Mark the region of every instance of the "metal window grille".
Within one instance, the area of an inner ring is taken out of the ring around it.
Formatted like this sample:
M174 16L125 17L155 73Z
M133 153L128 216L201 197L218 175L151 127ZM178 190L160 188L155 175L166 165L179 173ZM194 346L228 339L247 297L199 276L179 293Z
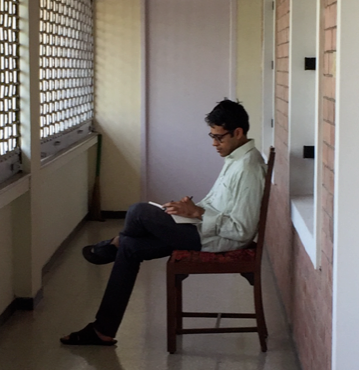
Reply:
M19 130L20 126L19 117L19 22L19 16L18 9L19 1L15 0L0 0L0 103L0 181L4 181L12 175L19 171L20 167Z
M42 147L42 157L45 157L80 139L90 131L93 117L93 65L93 15L92 0L40 0L40 128L42 144L52 142L51 146ZM76 138L69 139L68 132L75 133ZM57 146L57 150L52 148Z

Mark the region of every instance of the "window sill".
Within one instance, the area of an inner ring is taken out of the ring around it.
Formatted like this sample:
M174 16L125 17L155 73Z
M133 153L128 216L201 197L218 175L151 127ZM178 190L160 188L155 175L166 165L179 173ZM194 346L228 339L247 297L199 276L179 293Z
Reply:
M42 161L42 167L41 169L42 175L49 175L67 163L73 160L77 156L89 149L91 147L97 144L97 134L93 133L88 135L86 138L53 156ZM20 174L15 175L0 185L0 209L4 207L25 193L30 190L30 185L31 175L19 173Z
M301 241L313 264L314 268L318 267L317 266L317 260L316 245L314 231L314 198L312 194L307 196L293 196L291 199L291 214L292 222L299 236Z
M29 191L30 187L30 180L31 176L28 174L23 174L19 173L0 185L0 209L4 207L13 201L17 198Z
M75 127L69 131L60 133L50 137L41 139L41 157L45 160L53 157L60 153L66 152L69 148L84 140L87 140L89 135L91 134L92 123L93 122L89 120Z
M42 166L41 169L42 175L48 175L62 167L87 150L91 147L97 144L97 139L98 133L92 133L88 134L86 138L59 152L52 156L46 158L41 161Z

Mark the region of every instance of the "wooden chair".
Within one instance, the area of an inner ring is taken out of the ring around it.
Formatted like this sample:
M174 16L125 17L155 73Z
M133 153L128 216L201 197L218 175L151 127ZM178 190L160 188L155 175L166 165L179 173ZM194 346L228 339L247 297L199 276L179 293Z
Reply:
M262 301L261 282L261 264L270 191L272 172L274 164L275 154L275 150L271 146L270 151L264 191L261 206L257 243L253 242L249 248L229 252L217 253L177 250L173 252L167 263L167 334L168 352L175 353L176 349L176 334L217 333L258 332L261 348L264 353L267 350L266 339L268 335L264 314ZM183 312L182 305L182 281L190 274L222 274L225 273L239 273L248 278L252 278L254 289L254 293L255 313L223 313L221 314L209 312ZM256 319L256 326L252 327L198 328L193 329L183 328L183 317L229 318Z

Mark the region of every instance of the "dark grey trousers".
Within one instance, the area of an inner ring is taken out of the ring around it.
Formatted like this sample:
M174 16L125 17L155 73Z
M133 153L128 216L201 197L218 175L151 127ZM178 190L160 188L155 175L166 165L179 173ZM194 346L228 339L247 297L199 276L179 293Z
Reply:
M99 309L96 316L95 328L101 333L114 338L123 318L139 269L140 263L144 260L149 260L169 256L173 250L201 250L200 237L195 226L191 224L177 224L173 221L172 217L157 207L146 203L137 203L130 207L126 216L124 229L120 234L120 245L112 271Z

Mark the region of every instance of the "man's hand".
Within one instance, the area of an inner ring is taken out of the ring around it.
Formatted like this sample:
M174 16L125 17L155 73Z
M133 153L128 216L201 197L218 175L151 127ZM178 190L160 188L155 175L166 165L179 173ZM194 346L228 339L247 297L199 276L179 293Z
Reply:
M186 196L179 201L175 202L173 201L163 204L163 207L166 207L165 212L169 214L177 215L185 217L202 219L202 216L204 212L204 209L195 205L192 201L190 197Z

